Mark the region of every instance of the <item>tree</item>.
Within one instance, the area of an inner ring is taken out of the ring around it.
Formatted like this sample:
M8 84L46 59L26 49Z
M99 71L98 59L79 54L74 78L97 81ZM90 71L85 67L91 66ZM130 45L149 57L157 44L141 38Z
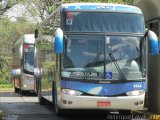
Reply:
M0 74L1 78L0 79L0 83L7 83L10 77L11 66L12 60L12 44L13 44L17 41L19 37L26 33L33 33L35 24L34 26L32 23L30 23L23 21L20 20L14 23L12 22L7 18L2 18L4 19L0 19L0 50Z

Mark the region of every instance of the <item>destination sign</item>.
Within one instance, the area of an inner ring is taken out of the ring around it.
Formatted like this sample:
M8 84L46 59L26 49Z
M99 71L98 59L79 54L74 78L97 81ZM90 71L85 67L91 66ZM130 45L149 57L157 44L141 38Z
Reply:
M79 77L80 76L81 77L86 76L93 77L97 77L98 76L98 72L71 72L70 77Z

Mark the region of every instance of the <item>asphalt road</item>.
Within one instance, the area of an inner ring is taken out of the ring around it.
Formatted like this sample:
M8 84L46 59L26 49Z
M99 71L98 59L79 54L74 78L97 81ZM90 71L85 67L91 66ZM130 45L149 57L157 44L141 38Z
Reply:
M119 113L113 113L107 114L107 112L105 111L74 111L70 111L62 117L57 116L54 112L53 108L51 104L43 105L39 105L37 96L33 95L29 93L24 96L23 96L20 94L12 92L0 92L0 112L4 113L3 114L2 117L3 119L1 120L118 120L121 118L124 120L128 120L128 117L133 117L131 116L122 116L117 114ZM143 119L143 115L141 119L142 120L146 120L148 119ZM134 120L140 120L138 119L131 119Z
M70 111L65 115L62 117L57 116L54 112L53 108L51 104L45 105L39 105L37 96L33 95L32 95L29 93L24 96L23 96L20 94L12 92L0 92L0 110L2 110L3 114L3 120L106 120L107 118L107 114L106 112L92 111ZM72 114L68 113L71 112L72 112Z

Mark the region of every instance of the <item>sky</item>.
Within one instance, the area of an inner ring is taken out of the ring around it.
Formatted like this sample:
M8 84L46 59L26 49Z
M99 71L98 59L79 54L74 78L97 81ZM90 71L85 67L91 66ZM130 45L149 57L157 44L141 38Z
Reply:
M33 16L28 10L28 8L27 10L28 6L26 6L23 4L19 4L21 3L15 5L4 13L5 16L9 16L7 17L13 22L17 21L17 17L18 18L24 17L27 21L35 23L36 23L38 22L36 21L41 22L41 19L38 15L34 17ZM36 8L35 6L34 8Z
M6 7L7 5L8 0L0 0L0 8L2 8L2 9Z

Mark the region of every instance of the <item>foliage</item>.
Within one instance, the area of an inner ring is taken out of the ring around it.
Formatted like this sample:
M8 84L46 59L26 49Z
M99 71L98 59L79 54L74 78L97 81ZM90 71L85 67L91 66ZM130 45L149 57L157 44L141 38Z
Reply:
M1 15L10 8L14 5L17 4L17 0L8 0L7 5L7 6L0 8L0 15Z
M12 88L13 86L13 84L0 84L0 88Z
M43 67L47 69L47 71L52 71L55 67L56 64L55 61L46 61L43 66L45 66Z
M14 23L10 22L11 21L7 18L2 18L4 19L0 19L0 50L0 76L1 76L0 80L0 84L3 83L9 83L10 81L10 75L12 59L12 51L11 53L12 48L12 44L16 42L20 36L21 36L25 33L33 33L34 27L35 26L31 23L28 23L24 21L18 21Z
M51 45L47 40L43 40L41 41L37 41L37 46L40 50L41 48L41 51L49 52L53 51L53 45Z

